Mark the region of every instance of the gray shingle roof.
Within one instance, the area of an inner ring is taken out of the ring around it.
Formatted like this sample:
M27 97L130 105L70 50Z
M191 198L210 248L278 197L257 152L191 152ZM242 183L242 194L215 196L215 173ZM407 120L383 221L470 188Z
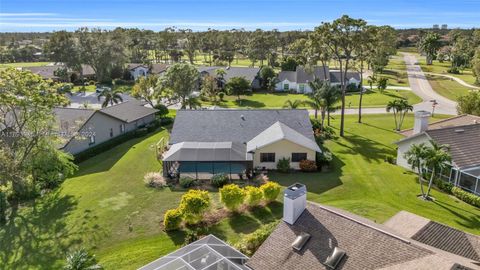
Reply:
M350 219L333 211L311 202L307 202L307 207L293 226L282 221L246 264L256 270L309 269L328 269L323 263L333 250L337 246L346 251L346 257L340 263L337 269L387 269L391 266L423 258L433 254L433 252L429 250L391 235L382 231L355 221L363 219L349 213ZM302 250L297 252L292 249L291 245L295 239L301 232L309 233L311 237ZM417 268L421 269L436 269L434 268Z
M156 113L157 111L156 109L145 107L145 103L135 100L131 100L101 109L100 112L101 112L118 119L125 122L129 123L139 119Z
M204 142L239 142L246 143L276 122L279 121L290 127L309 139L314 140L312 128L309 116L307 110L242 110L238 109L232 110L227 109L223 110L178 110L176 116L169 143L173 144L187 141Z
M477 123L480 124L480 116L477 116L465 114L463 115L456 116L449 118L445 119L431 123L428 126L428 130L438 129L451 127L458 126L469 125ZM413 135L413 128L409 128L411 129L406 129L401 131L400 134L401 134L405 136L409 136Z
M429 223L419 230L416 234L412 236L412 239L448 252L474 260L480 262L480 237L469 234L447 226L431 221Z
M152 64L151 67L150 72L153 74L159 74L165 71L166 71L166 69L170 66L167 64Z
M260 68L250 67L230 67L230 68L218 66L198 66L197 69L200 73L205 72L212 76L216 76L216 70L220 69L224 69L226 73L224 76L225 81L228 82L231 78L236 77L243 77L249 81L252 82L255 80L260 70Z
M24 70L28 70L35 74L40 75L42 78L47 79L59 79L57 78L59 77L54 74L56 70L63 68L63 66L59 65L51 65L49 66L44 66L28 67L21 68Z
M279 81L289 80L287 81L291 82L296 82L296 72L294 71L281 71L278 75L277 77Z
M476 125L471 125L452 127L425 131L426 134L435 141L440 144L444 144L449 146L453 162L460 168L466 168L480 165L480 124L474 124Z
M329 78L325 78L325 74L323 68L318 66L314 67L313 71L310 72L305 70L302 66L298 66L296 70L296 82L299 83L306 83L316 80L314 79L325 80ZM326 69L327 76L329 76L329 69L327 66Z
M341 74L339 70L331 70L330 73L330 81L333 83L340 83L341 81ZM357 72L349 72L348 71L346 80L351 80L349 79L354 78L359 81L360 79L360 74Z

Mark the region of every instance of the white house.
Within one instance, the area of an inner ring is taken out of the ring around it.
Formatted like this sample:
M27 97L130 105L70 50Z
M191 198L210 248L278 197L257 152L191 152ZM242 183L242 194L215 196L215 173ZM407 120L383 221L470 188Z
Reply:
M146 75L149 74L149 70L150 70L148 66L141 64L129 64L128 63L127 68L130 73L131 77L135 80L136 80L141 77Z
M332 85L339 85L341 81L340 76L340 71L336 70L329 70L329 66L318 66L314 67L312 71L308 71L301 66L297 66L296 71L283 71L278 74L277 81L275 88L276 91L286 91L300 93L308 93L313 92L309 85L309 82L319 79L325 81L330 81ZM360 76L358 72L347 72L346 84L355 84L357 87L360 83Z
M480 195L480 117L471 115L462 115L428 124L430 113L425 111L416 111L415 118L414 128L402 131L401 134L407 137L395 143L398 145L397 154L397 165L410 169L411 168L404 156L412 145L424 143L430 146L430 139L439 144L448 145L452 160L448 170L441 172L441 179L470 192Z

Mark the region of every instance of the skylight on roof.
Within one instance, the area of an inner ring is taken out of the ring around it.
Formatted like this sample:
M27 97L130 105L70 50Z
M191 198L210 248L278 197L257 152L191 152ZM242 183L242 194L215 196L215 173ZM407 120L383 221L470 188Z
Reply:
M329 257L326 260L324 264L330 268L331 269L335 269L341 261L342 259L346 254L347 253L343 250L337 247L335 247L333 251Z
M303 232L299 235L298 235L292 244L292 248L297 251L301 251L305 245L311 237L311 235L307 233Z

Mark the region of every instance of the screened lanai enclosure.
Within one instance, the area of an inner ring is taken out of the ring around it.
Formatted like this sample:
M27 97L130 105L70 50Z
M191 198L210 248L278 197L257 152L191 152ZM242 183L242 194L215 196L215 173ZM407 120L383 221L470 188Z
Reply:
M190 177L196 179L210 179L213 175L223 173L229 176L230 179L246 179L250 178L253 167L252 154L246 152L246 145L241 143L231 142L184 142L173 144L168 151L163 154L163 170L164 176L171 178Z
M459 187L465 190L480 196L480 167L469 168L460 170L454 167L448 167L447 169L442 171L439 176L441 180L448 182L455 186ZM431 170L426 170L429 171Z

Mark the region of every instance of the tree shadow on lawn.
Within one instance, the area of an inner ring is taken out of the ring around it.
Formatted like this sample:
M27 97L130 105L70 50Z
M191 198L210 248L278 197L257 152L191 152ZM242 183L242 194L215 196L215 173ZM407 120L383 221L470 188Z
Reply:
M164 128L161 128L156 131L141 137L131 139L112 148L107 150L84 161L79 164L79 169L73 177L79 177L85 175L102 172L109 171L129 150L137 148L135 145L164 130Z
M96 233L94 228L88 228L93 216L83 216L85 224L78 224L78 228L69 229L66 222L67 216L76 209L77 202L73 196L61 196L58 190L17 210L13 210L9 217L8 223L4 226L0 227L0 261L8 263L12 269L25 269L29 268L44 269L61 268L57 261L63 259L72 246L82 243L86 232L90 237L94 237Z
M446 210L462 220L461 222L456 220L454 221L457 223L462 226L472 229L476 229L480 228L480 217L478 213L473 213L464 209L458 207L451 204L436 200L432 202L442 208ZM460 214L460 212L465 212L472 215L471 217L468 217L464 215ZM456 209L455 212L452 208Z
M364 157L369 163L376 162L378 163L383 161L387 156L396 154L392 151L388 151L378 143L369 139L360 136L354 135L347 135L343 137L353 145L348 145L339 141L334 142L339 145L344 149L335 152L340 154L355 155L360 155Z
M280 201L275 201L268 204L269 205L255 207L250 210L250 212L257 220L263 224L267 224L272 222L281 218L283 214L283 205Z
M235 100L234 103L236 106L243 107L260 108L265 107L266 105L265 103L257 101L246 99L241 99L239 100Z

